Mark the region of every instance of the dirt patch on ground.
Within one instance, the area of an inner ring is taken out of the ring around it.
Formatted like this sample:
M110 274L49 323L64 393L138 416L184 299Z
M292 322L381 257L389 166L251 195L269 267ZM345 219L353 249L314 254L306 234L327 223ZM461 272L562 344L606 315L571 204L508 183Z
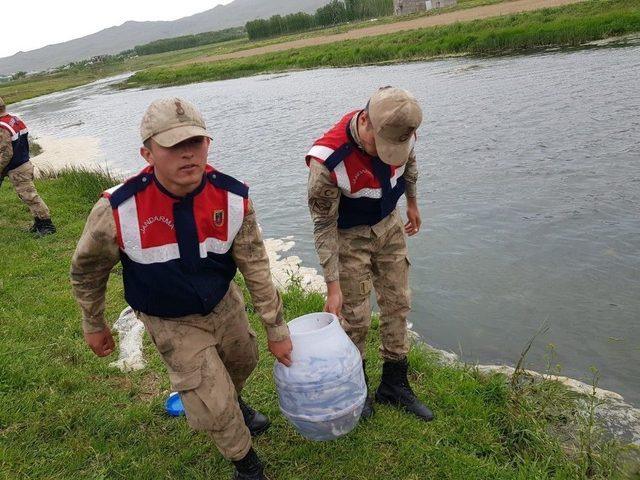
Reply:
M343 33L302 39L219 55L198 57L177 65L183 65L197 63L203 63L230 59L247 57L305 47L321 45L342 41L430 27L506 15L577 3L584 0L517 0L507 2L444 13L437 15L421 17L416 19L364 28L354 29Z
M150 401L158 395L166 395L166 392L160 388L163 380L163 376L153 371L148 371L143 377L141 382L139 383L136 398L143 401Z
M103 377L91 377L92 381L107 383L111 388L128 391L131 397L139 401L147 403L152 401L156 396L168 396L168 392L161 387L163 380L163 375L149 369L140 376L133 377L127 374L123 375L116 375L105 378Z

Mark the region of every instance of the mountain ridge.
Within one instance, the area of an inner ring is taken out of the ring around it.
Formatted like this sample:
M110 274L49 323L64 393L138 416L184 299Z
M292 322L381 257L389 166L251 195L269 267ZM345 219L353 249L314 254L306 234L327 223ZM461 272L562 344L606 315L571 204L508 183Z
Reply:
M0 75L10 75L19 71L29 72L46 70L72 62L87 59L98 55L115 54L138 45L161 39L224 29L243 25L248 21L258 18L267 18L276 14L287 14L302 11L312 13L330 0L236 0L226 5L218 5L208 10L171 21L126 21L120 25L108 27L99 31L82 37L24 52L22 51L8 57L0 58Z

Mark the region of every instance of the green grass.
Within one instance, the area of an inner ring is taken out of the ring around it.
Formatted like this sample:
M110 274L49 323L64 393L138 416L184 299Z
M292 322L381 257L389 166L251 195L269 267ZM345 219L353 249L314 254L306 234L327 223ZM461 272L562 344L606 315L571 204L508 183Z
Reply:
M397 33L244 58L172 67L154 68L138 72L123 83L122 87L159 86L177 85L209 80L219 80L263 73L331 66L339 67L390 62L401 62L422 60L439 56L459 54L486 55L507 54L533 51L549 47L566 47L577 46L591 41L640 31L640 3L636 0L592 0L567 6L489 19Z
M31 158L32 158L40 154L43 150L40 144L38 142L37 144L37 139L30 139L29 142L29 153Z
M124 374L107 366L110 359L99 359L92 354L82 339L79 310L71 296L68 275L70 259L86 218L100 191L117 182L112 177L75 170L36 181L39 191L50 207L59 233L39 239L26 232L32 219L6 183L0 190L0 242L3 246L0 270L0 479L228 479L232 471L204 434L191 431L183 419L170 418L163 413L163 403L170 390L167 375L158 355L145 338L145 354L150 364L142 371ZM588 461L580 438L574 397L557 383L521 384L514 391L501 375L482 376L472 367L440 366L432 354L414 346L410 357L412 382L419 396L435 409L437 420L427 425L391 408L378 406L373 419L337 441L316 444L302 439L279 413L271 371L273 361L265 349L265 336L249 303L250 320L259 334L261 359L245 390L245 398L273 419L272 429L254 443L266 463L270 478L279 480L370 479L580 479L590 470L592 478L622 478L616 467L618 449L611 443L593 443ZM287 319L322 309L323 297L293 287L283 294ZM107 297L107 317L114 321L125 304L119 267L111 275ZM381 367L377 356L378 328L375 321L368 349L368 363L372 386L378 384Z

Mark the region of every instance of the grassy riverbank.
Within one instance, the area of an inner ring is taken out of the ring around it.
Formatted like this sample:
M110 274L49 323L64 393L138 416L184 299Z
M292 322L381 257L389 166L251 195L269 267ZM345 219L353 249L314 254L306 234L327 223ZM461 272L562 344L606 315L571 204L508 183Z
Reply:
M104 176L70 171L55 178L36 181L38 189L51 208L59 234L39 239L26 232L30 224L28 214L6 183L0 190L0 243L5 247L0 260L0 408L0 478L12 479L154 479L158 478L227 479L232 471L203 434L191 432L183 419L168 418L163 412L163 402L171 388L159 357L145 338L145 354L150 364L143 371L125 374L108 367L109 359L97 359L82 342L78 309L71 297L68 276L70 258L89 211L99 192L115 182ZM248 385L245 398L273 418L273 428L255 444L266 463L271 480L377 479L466 479L625 478L618 468L618 447L599 440L589 419L577 415L576 398L556 383L517 382L514 388L500 375L482 376L472 367L441 366L433 355L415 347L411 356L411 377L417 393L435 409L437 420L427 425L387 407L378 407L374 419L341 439L326 443L305 442L280 415L271 374L272 360L264 349L265 337L250 307L251 320L260 338L261 360ZM284 293L287 319L322 308L322 297L293 287ZM120 270L118 266L112 274L107 297L107 317L114 321L124 305ZM380 367L374 334L369 347L369 372L374 386L379 382Z
M262 73L321 67L340 67L387 62L399 62L420 60L445 55L463 54L482 55L508 54L535 51L543 48L577 46L586 42L640 31L640 3L636 0L591 0L586 2L562 7L489 19L397 33L293 50L265 55L169 68L155 68L138 72L122 84L127 87L178 85L200 81L225 79Z
M327 66L347 66L385 62L411 61L452 54L496 54L531 51L546 46L576 45L590 40L639 31L637 2L631 0L613 1L590 1L575 13L581 17L580 22L570 22L573 9L553 9L536 18L521 15L505 18L455 24L451 26L408 31L387 35L286 51L282 53L248 57L243 59L219 61L219 55L239 55L253 49L304 40L312 43L336 35L394 23L400 31L405 22L427 17L432 18L504 2L503 0L459 0L455 7L401 17L387 17L255 42L245 38L212 45L206 45L178 51L133 57L111 58L108 62L88 65L76 65L69 69L51 73L43 73L0 85L0 94L8 104L86 84L96 80L127 72L142 71L125 86L169 85L237 77L261 73ZM563 14L568 23L563 23L557 13ZM609 18L601 18L603 13L610 13Z

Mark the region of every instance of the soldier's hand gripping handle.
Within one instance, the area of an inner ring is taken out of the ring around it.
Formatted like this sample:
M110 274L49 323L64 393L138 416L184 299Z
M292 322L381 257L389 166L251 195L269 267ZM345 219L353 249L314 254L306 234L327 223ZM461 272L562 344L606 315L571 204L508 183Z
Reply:
M93 333L84 333L84 337L86 342L91 349L97 356L102 357L110 355L116 346L109 328L105 326L105 329L99 332Z
M281 341L268 341L268 348L271 353L276 357L278 361L288 367L292 365L291 355L292 349L292 345L290 337L288 337Z

